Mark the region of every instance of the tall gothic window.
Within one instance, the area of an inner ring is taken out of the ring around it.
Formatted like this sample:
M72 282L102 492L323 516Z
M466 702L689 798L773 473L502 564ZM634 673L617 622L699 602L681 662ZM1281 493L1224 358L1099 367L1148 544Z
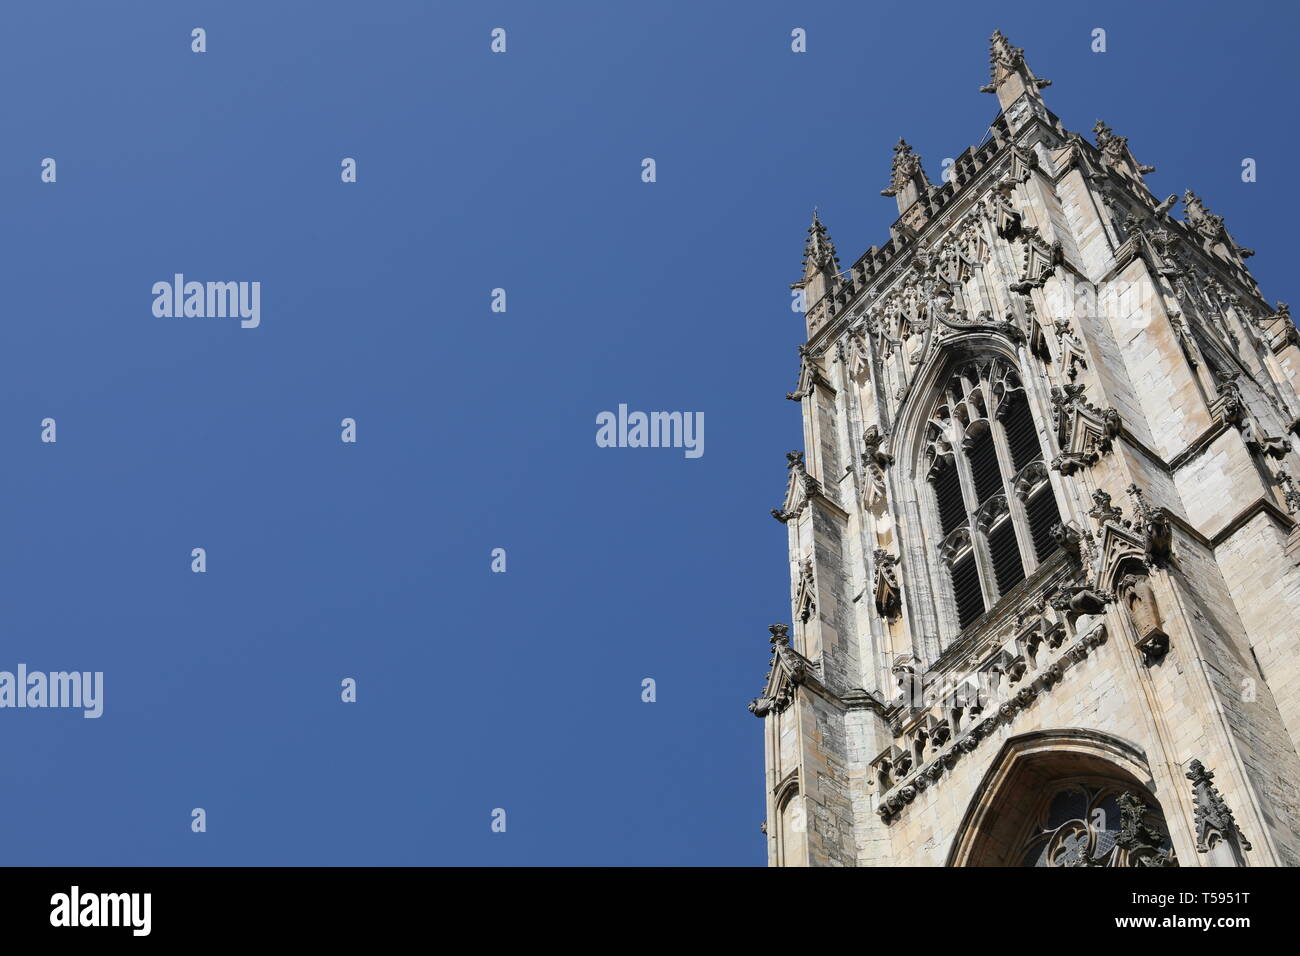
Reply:
M935 523L942 537L940 552L950 578L959 627L964 630L1026 578L1059 546L1050 531L1061 520L1024 388L1014 368L1000 358L968 362L956 368L945 386L927 426L928 481L934 495Z

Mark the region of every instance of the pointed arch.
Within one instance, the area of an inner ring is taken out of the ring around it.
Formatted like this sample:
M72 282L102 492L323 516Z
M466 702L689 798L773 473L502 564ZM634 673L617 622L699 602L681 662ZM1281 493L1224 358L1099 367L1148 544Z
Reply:
M975 624L1036 571L1060 544L1050 530L1060 521L1060 510L1046 464L1052 453L1023 383L1020 362L1012 341L994 331L964 331L947 337L920 370L904 397L898 417L893 451L899 474L916 506L899 532L908 539L906 552L925 558L926 568L913 570L924 575L939 624L936 635L938 651Z
M1116 845L1125 850L1121 863L1096 863L1090 853L1083 856L1082 865L1168 865L1172 863L1162 812L1155 796L1155 784L1144 752L1137 745L1112 734L1086 729L1041 730L1009 738L995 757L973 795L955 835L947 860L947 866L1025 866L1026 834L1034 834L1036 821L1044 819L1054 797L1077 789L1081 805L1087 806L1079 831L1090 829L1088 815L1099 811L1103 799L1109 799L1113 816L1098 830L1104 850ZM1121 832L1121 821L1137 832ZM1029 847L1038 853L1039 843Z
M1004 337L991 331L973 331L954 334L941 341L908 384L896 416L895 438L891 449L899 462L906 464L911 474L917 473L926 438L926 427L933 402L941 393L942 387L956 366L970 360L999 357L1018 368L1019 362L1014 345Z

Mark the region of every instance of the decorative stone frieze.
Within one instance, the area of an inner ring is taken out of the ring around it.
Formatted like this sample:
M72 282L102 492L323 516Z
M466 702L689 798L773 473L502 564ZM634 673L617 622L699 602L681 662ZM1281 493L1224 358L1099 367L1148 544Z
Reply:
M1068 672L1108 639L1105 622L1097 622L1051 655L1037 655L1037 664L1013 638L1009 645L999 646L981 666L981 672L999 677L988 700L982 700L974 718L962 725L963 731L957 732L950 721L953 709L969 714L971 699L959 697L955 690L946 698L950 704L960 699L966 707L934 705L908 728L907 736L894 742L870 764L875 772L876 812L886 824L892 821L929 786L941 784L946 774L961 758L972 753L1001 726L1012 723L1020 713L1032 707L1039 696L1068 681ZM1055 617L1039 626L1039 633L1056 633ZM925 762L918 763L914 755L917 739L922 739ZM931 730L942 723L947 730L937 738Z

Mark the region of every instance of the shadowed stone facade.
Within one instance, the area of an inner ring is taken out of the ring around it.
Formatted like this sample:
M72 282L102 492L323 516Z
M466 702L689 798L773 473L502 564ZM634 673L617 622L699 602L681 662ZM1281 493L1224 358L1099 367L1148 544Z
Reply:
M1298 865L1300 857L1300 337L1284 303L1268 304L1245 265L1249 255L1197 194L1153 196L1126 139L1098 122L1089 141L1053 116L1022 51L994 33L987 91L1002 107L983 145L967 149L935 186L906 142L899 140L885 194L898 202L890 238L843 271L828 231L815 215L806 243L802 280L807 332L793 399L802 405L805 450L788 455L786 497L773 514L788 529L793 622L772 627L770 674L751 707L765 732L768 861L774 865Z

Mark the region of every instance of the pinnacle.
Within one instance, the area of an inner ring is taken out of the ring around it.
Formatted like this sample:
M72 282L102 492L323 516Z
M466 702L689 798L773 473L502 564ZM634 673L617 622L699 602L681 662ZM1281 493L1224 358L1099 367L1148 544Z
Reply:
M1014 47L1006 35L1000 29L995 31L990 38L990 83L980 88L981 92L996 93L999 87L1009 74L1023 71L1028 85L1038 90L1050 85L1052 81L1036 77L1025 61L1023 48Z
M821 221L816 207L813 212L812 223L807 232L803 262L806 272L810 269L814 271L838 271L839 263L834 244L825 226Z

